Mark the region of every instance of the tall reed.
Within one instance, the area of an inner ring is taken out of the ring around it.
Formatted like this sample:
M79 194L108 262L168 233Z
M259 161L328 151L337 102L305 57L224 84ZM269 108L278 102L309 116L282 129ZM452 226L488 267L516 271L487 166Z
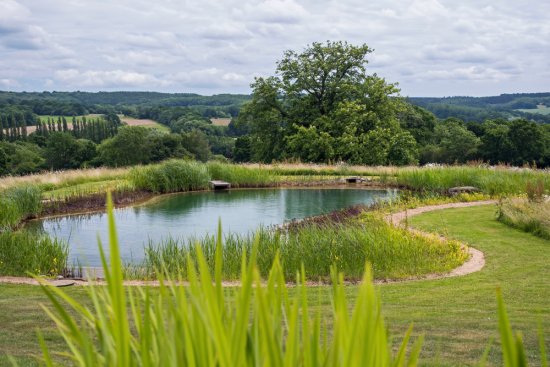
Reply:
M544 186L550 187L550 172L546 171L540 171L529 169L514 169L506 167L483 167L461 166L447 166L445 167L435 167L431 168L427 167L412 169L398 170L396 178L396 184L417 190L441 192L446 191L450 188L460 186L474 186L491 195L500 195L519 194L524 193L527 182L538 181L542 182Z
M139 166L135 167L130 170L129 178L135 188L151 191L157 193L165 193L205 189L208 188L208 184L210 177L204 164L192 161L178 160L171 160L160 164L147 166Z
M63 274L67 270L68 252L68 248L67 244L61 241L47 237L25 232L6 232L0 234L0 275L19 276L27 276L31 273L53 276Z
M18 225L24 219L35 216L39 214L42 206L42 191L35 185L23 185L0 192L0 231L10 229Z
M462 264L469 257L459 242L442 240L436 236L428 237L390 226L379 216L372 214L363 214L360 220L353 220L343 223L307 224L291 230L277 230L262 228L255 234L244 235L230 234L224 238L223 265L222 271L224 279L238 279L240 272L240 259L245 255L249 257L256 239L258 243L259 254L257 258L257 264L260 275L266 278L275 258L279 257L284 269L284 276L287 281L293 280L296 273L303 266L310 279L329 281L332 266L345 273L348 280L358 280L363 276L365 262L371 263L374 277L378 279L401 279L429 273L444 273ZM155 271L160 269L172 276L179 274L185 277L189 259L196 264L194 246L198 243L212 271L214 266L216 240L214 236L207 235L201 238L183 239L168 238L159 243L150 243L146 249L146 259L144 264L137 266L144 271L143 276L150 278L158 276Z
M241 165L227 164L216 162L208 162L207 167L210 177L214 180L220 180L229 182L234 187L259 187L274 186L277 182L275 178L270 171L263 169L250 167L246 167Z

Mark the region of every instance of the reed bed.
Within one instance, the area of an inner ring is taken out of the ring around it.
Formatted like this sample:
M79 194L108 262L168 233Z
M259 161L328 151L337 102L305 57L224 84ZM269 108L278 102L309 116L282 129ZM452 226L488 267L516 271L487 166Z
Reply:
M463 186L473 186L478 188L487 194L495 196L498 195L517 195L525 192L526 186L529 182L542 181L545 187L550 187L550 172L546 171L523 168L521 169L506 167L456 166L446 166L442 167L425 167L412 169L398 170L396 177L396 184L415 190L439 192L446 192L449 188Z
M0 275L15 276L27 276L30 274L53 276L66 273L68 257L68 248L67 244L61 241L44 236L23 232L5 232L0 234Z
M12 229L18 225L24 219L38 215L42 206L42 191L35 185L26 184L21 186L11 188L0 192L0 232L3 231Z
M210 162L206 164L208 172L212 180L220 180L229 182L234 187L264 187L273 186L277 183L276 179L270 171L259 168L231 164L227 164L216 162Z
M166 193L207 189L209 185L210 177L206 165L195 161L175 160L171 160L160 164L147 166L138 166L131 169L129 175L130 181L135 188L146 190L157 193Z
M535 202L522 199L507 199L499 202L497 216L498 220L508 225L522 230L543 238L550 239L550 201L546 200L541 202Z
M379 176L383 175L388 176L393 176L400 170L405 170L409 168L405 167L383 166L358 166L343 164L337 164L333 165L321 164L287 163L276 163L272 164L245 164L242 166L262 169L270 171L273 175L294 176L306 176L310 175L325 176L349 176L353 175L364 176Z
M311 223L288 230L277 230L262 228L255 234L243 235L230 234L224 237L222 277L227 280L238 279L240 272L240 261L243 256L250 256L254 242L258 243L257 265L261 276L267 278L272 263L278 255L285 271L285 280L291 281L302 266L311 279L326 281L330 279L331 267L335 266L337 270L345 273L348 280L360 280L365 270L364 266L366 262L372 264L372 271L375 279L402 279L430 273L444 273L462 264L469 257L459 242L442 240L437 237L428 237L411 233L404 229L396 228L386 223L379 215L370 213L345 223ZM171 276L185 272L190 259L195 263L193 246L199 244L209 266L213 271L217 236L205 236L201 238L181 239L167 238L158 244L150 243L146 248L146 261L138 267L144 271L143 278L157 278L156 269L164 269Z

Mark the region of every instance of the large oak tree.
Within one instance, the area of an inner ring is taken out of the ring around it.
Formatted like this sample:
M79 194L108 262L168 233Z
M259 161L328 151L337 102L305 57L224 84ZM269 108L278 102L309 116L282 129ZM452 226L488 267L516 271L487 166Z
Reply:
M282 60L278 61L275 76L254 79L252 100L242 109L236 123L250 131L249 143L252 161L268 161L286 159L298 159L317 162L342 161L359 164L407 164L416 162L416 143L412 135L401 128L397 117L405 108L405 103L398 96L399 88L375 74L369 75L367 71L367 55L373 51L366 45L355 46L344 42L314 43L301 52L286 51Z

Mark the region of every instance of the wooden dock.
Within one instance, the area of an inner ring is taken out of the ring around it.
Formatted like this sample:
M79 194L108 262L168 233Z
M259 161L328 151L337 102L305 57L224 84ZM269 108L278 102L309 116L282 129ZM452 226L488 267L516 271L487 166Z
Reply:
M231 184L224 181L214 180L209 182L213 190L225 190L231 188Z

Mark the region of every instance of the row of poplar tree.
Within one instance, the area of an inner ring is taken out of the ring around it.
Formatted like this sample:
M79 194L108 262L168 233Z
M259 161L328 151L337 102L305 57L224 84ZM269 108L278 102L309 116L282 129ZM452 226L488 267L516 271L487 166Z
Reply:
M121 124L120 120L117 115L113 116L108 115L95 118L87 118L83 116L80 118L72 117L70 125L65 116L58 116L57 119L48 117L45 121L37 120L35 134L39 136L47 137L54 132L65 132L71 134L78 139L87 139L99 143L106 139L116 135ZM25 140L28 135L27 122L16 113L12 114L4 115L0 118L0 140L16 141L17 140Z

